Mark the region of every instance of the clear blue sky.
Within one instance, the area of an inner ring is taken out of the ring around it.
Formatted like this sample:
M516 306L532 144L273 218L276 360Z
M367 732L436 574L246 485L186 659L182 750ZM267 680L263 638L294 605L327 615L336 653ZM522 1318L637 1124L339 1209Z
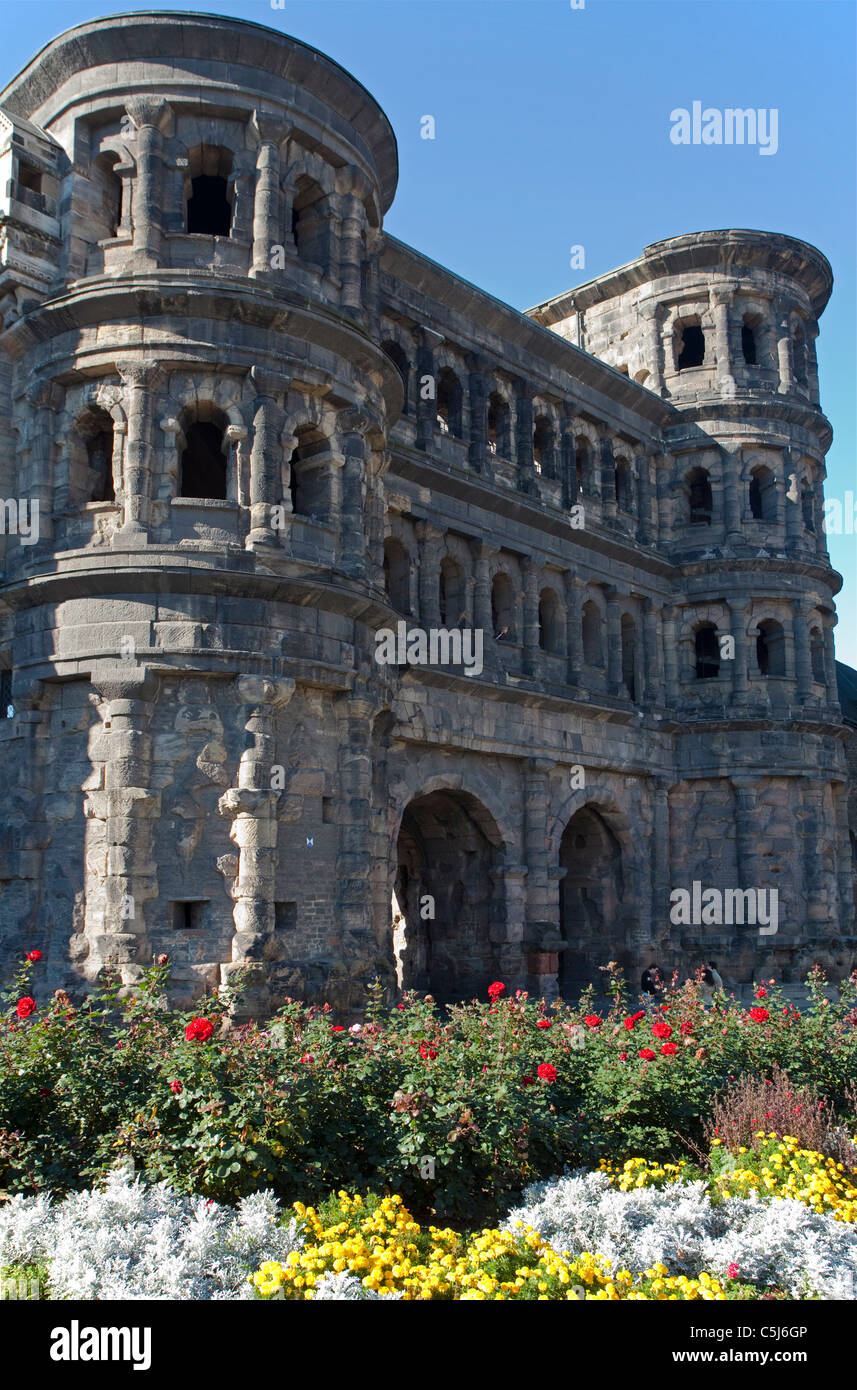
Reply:
M855 265L857 261L855 153L855 46L855 0L591 0L579 11L566 0L289 0L278 10L267 0L212 0L199 5L161 3L150 8L229 14L281 29L325 51L353 73L379 100L395 128L400 152L399 191L385 224L390 232L521 310L636 256L647 243L684 232L731 227L776 230L808 240L825 252L837 282L818 337L822 403L836 434L828 460L828 496L857 495L855 407ZM669 112L696 100L713 107L777 108L779 115L779 152L763 157L754 147L674 146L669 141ZM1 0L3 83L56 33L97 16L144 8L83 0ZM838 657L857 666L857 534L829 537L832 561L844 576L837 641ZM428 113L436 118L437 139L420 140L419 119ZM569 270L569 246L585 246L586 271Z

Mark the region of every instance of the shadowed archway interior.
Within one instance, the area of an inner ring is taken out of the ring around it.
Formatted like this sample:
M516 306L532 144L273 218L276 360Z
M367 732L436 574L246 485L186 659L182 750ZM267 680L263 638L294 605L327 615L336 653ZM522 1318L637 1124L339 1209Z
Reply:
M621 926L621 903L624 890L621 847L599 810L585 805L571 817L563 834L560 846L560 868L565 870L560 892L560 923L565 949L560 956L559 986L562 997L575 999L585 985L600 982L597 964L612 958L621 960L624 944L624 933Z

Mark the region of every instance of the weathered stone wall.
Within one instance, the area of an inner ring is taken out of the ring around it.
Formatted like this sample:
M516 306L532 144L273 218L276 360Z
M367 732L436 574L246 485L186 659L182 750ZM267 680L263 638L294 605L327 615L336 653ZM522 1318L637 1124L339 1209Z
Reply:
M284 35L218 17L130 15L85 25L53 42L0 96L0 161L9 164L0 267L0 483L19 507L40 505L37 537L10 525L0 539L0 669L7 708L0 729L9 785L0 842L0 936L4 966L33 944L44 949L53 984L80 988L114 962L130 986L153 955L169 954L182 1001L249 969L248 1013L262 1013L287 994L359 1009L368 979L453 999L497 979L552 995L601 982L600 966L614 958L635 975L652 960L685 973L714 955L728 984L745 988L762 967L792 982L815 960L842 971L855 964L854 868L848 822L846 754L855 757L837 698L833 635L839 578L830 567L820 519L829 424L820 409L813 343L832 279L821 253L788 237L732 230L670 239L626 267L521 315L381 232L397 176L394 136L376 103L343 69ZM671 892L693 886L779 893L778 930L671 918ZM379 631L480 638L482 660L377 661Z

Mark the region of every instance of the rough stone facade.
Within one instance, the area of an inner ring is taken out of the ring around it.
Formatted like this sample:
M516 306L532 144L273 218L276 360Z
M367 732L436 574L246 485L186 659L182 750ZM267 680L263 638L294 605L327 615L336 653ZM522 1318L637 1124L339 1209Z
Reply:
M808 244L768 232L716 231L665 240L623 268L521 315L381 231L397 180L396 140L380 108L346 71L296 40L252 24L207 16L142 14L90 22L54 40L0 94L1 497L5 501L0 618L5 789L0 845L0 928L4 963L39 945L54 984L81 986L113 958L130 984L155 953L172 956L178 997L188 998L251 963L250 1012L265 1011L285 994L356 1008L371 977L453 999L501 978L510 986L573 994L608 960L689 969L714 956L728 983L742 986L761 969L793 981L815 959L844 974L855 965L854 884L843 723L834 667L835 592L820 516L830 427L820 408L813 339L833 282L827 260ZM670 893L698 881L707 888L779 890L777 933L744 924L672 924ZM378 663L375 634L397 626L484 634L484 665ZM38 502L38 540L25 526Z

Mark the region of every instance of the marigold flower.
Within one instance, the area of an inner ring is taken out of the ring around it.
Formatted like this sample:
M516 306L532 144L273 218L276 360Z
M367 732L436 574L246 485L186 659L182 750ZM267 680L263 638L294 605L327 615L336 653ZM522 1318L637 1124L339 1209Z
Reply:
M211 1037L214 1030L213 1025L207 1018L201 1017L195 1017L187 1026L185 1030L186 1039L190 1041L195 1040L203 1042L208 1041Z
M18 1001L16 1007L16 1011L18 1018L25 1019L35 1012L37 1007L35 1000L29 996L23 996Z

